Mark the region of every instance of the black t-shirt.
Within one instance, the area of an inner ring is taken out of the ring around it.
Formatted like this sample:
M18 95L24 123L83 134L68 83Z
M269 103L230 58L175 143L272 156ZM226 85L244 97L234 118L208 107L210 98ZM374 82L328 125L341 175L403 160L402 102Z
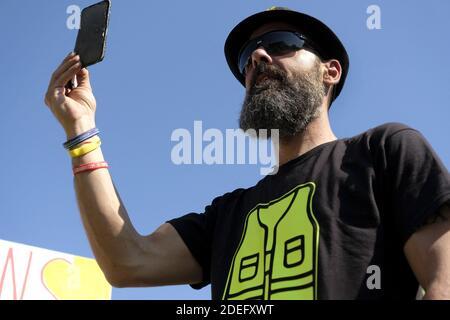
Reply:
M420 132L400 124L392 123L380 126L348 139L341 139L323 144L281 166L275 175L266 176L254 186L247 189L238 189L217 198L200 214L194 213L169 221L176 229L203 269L204 281L192 287L199 288L211 283L212 299L414 299L419 286L402 250L406 241L441 205L450 200L450 174Z

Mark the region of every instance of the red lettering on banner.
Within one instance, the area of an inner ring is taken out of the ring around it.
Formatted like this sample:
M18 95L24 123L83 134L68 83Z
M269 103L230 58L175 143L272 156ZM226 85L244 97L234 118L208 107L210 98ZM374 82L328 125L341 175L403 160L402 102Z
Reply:
M2 293L2 292L9 263L11 266L11 270L13 289L13 299L17 301L17 291L15 271L13 251L13 248L9 248L7 256L0 281L0 298ZM30 251L26 272L22 286L21 294L19 300L22 300L24 295L28 278L32 257L32 251Z

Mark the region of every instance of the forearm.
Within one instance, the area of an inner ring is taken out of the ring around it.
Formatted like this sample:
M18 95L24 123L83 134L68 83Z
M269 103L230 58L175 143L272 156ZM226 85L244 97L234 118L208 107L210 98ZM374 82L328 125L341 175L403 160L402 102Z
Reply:
M137 265L138 258L142 256L142 250L149 246L143 244L145 238L140 236L133 227L110 177L108 169L104 168L91 171L83 171L88 167L79 167L74 181L77 198L82 220L93 251L101 268L110 282L117 279L117 275L125 274L124 267ZM96 102L90 83L89 72L86 68L82 68L80 57L73 52L66 57L52 74L44 100L46 104L65 131L68 143L67 148L71 150L71 155L77 157L71 161L74 166L95 162L100 162L104 160L101 150L98 146L99 140L95 137L90 141L83 140L86 134L95 127ZM76 76L79 85L74 88L67 88L67 83ZM83 146L77 144L90 142L94 144ZM76 138L83 135L80 139Z
M108 169L98 169L98 170L79 173L75 176L74 181L78 204L82 220L93 251L100 266L110 281L120 269L123 264L128 263L129 258L138 247L138 240L140 236L133 227L125 209L114 186ZM79 165L92 162L100 162L105 160L100 148L83 156L72 160L73 167Z
M448 204L442 206L437 213L427 220L426 225L421 228L412 235L405 245L405 253L410 265L416 276L421 286L424 288L425 292L423 299L450 299L450 208Z

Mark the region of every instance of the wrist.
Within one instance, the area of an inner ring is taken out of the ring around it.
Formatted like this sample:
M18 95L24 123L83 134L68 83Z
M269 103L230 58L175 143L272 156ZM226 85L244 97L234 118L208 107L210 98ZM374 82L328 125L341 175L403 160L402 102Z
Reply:
M96 121L79 121L70 126L66 127L65 126L65 131L67 139L68 140L72 139L77 136L91 129L96 127L95 122Z

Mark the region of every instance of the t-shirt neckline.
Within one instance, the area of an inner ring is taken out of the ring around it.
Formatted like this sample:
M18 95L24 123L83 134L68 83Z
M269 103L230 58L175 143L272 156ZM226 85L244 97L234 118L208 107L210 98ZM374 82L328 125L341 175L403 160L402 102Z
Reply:
M288 170L293 166L305 161L312 156L317 153L321 151L328 146L333 145L344 139L336 139L319 145L300 155L295 158L292 159L282 165L278 168L278 172L271 176L276 176Z

